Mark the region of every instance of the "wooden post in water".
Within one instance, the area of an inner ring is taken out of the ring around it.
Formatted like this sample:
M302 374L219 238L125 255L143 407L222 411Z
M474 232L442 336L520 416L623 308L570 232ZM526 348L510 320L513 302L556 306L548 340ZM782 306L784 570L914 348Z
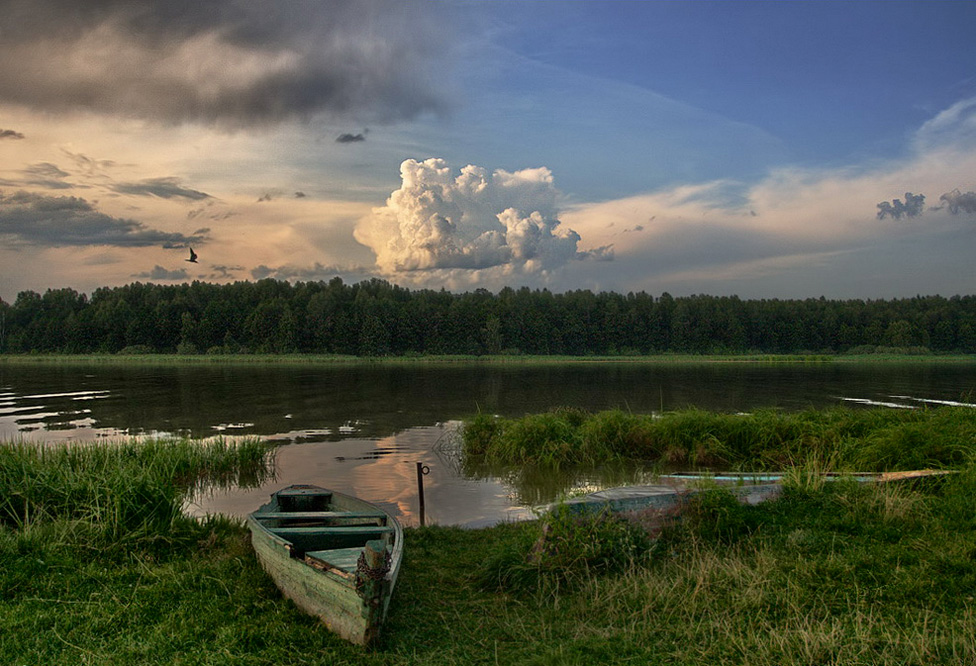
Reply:
M422 462L416 462L417 472L417 477L419 501L419 518L421 527L425 525L425 501L423 476L429 473L429 467L425 466Z

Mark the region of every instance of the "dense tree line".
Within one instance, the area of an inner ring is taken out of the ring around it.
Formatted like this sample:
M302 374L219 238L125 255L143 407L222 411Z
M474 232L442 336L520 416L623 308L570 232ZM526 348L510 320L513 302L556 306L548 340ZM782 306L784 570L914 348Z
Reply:
M270 279L221 285L201 282L172 286L138 283L96 290L90 297L70 289L20 292L12 305L0 301L0 353L90 353L94 352L217 353L320 353L371 356L417 354L515 354L553 355L691 353L840 353L888 348L903 350L976 353L976 296L930 296L890 300L744 300L734 297L649 295L643 292L622 294L580 290L557 294L544 290L506 288L495 294L483 289L459 294L441 290L410 290L376 279L351 285L336 277L329 282L288 283Z

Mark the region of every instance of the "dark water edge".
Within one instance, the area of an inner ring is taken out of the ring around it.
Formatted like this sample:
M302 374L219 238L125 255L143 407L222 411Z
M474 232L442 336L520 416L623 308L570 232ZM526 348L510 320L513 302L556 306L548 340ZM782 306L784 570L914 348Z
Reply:
M265 500L272 489L291 483L317 483L385 504L409 524L418 522L416 462L428 465L432 473L425 479L429 522L479 524L505 519L529 507L573 491L641 481L648 472L640 468L576 470L570 474L527 476L523 470L487 470L477 479L462 473L456 457L456 422L479 412L513 417L566 406L594 411L615 408L644 413L690 408L737 412L768 408L791 410L849 405L859 408L879 404L916 407L943 402L976 402L976 363L859 362L853 363L691 363L401 364L205 363L20 363L6 359L0 363L0 440L70 441L107 439L146 434L172 434L197 438L219 435L256 435L277 442L277 479L261 488L218 491L196 498L190 512L243 515Z

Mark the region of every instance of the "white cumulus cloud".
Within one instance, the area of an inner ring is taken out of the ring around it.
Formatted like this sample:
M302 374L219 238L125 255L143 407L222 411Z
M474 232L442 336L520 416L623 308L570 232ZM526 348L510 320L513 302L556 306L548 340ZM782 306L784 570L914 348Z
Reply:
M375 252L377 268L389 274L444 269L480 270L494 269L509 273L538 273L547 271L586 255L577 251L580 235L561 225L558 215L559 194L550 171L545 167L509 172L500 169L490 173L484 168L468 164L456 176L443 159L429 159L422 161L408 159L401 164L402 186L389 196L385 206L376 208L356 225L355 238Z

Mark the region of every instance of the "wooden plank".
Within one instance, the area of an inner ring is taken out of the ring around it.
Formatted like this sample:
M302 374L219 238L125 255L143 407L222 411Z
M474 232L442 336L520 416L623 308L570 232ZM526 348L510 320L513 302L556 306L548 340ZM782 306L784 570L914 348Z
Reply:
M351 574L355 573L360 555L363 551L363 547L357 547L353 548L345 548L315 551L306 552L306 560L311 560L320 563L325 566L333 568Z
M291 535L306 535L341 536L376 535L378 539L381 535L393 533L393 528L386 526L314 526L312 527L268 527L269 532L285 538Z
M338 518L361 519L381 519L385 521L386 514L378 512L358 512L336 511L292 511L290 512L272 511L266 512L256 512L252 515L258 519L325 519Z

